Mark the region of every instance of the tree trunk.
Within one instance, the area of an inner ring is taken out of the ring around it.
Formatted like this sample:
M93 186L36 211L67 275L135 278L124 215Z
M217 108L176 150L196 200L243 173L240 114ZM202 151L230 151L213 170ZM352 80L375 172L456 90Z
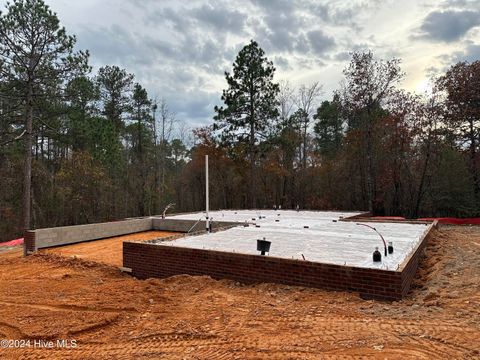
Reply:
M416 201L413 213L412 214L412 218L418 218L419 212L420 212L420 208L423 198L424 190L426 175L429 164L429 162L431 154L431 143L430 134L429 134L426 152L426 155L425 160L423 166L422 172L418 189L417 194Z
M307 133L308 123L308 119L305 119L305 121L303 133L303 169L305 172L307 165Z
M253 119L252 118L250 129L250 169L250 204L252 209L256 209L256 198L255 196L256 192L255 185L256 187L255 174L255 154L254 143L255 139Z
M24 181L23 204L23 231L29 230L31 222L31 184L32 162L32 144L33 112L33 84L29 82L27 91L26 108L25 128L26 132L25 131L24 166Z
M480 181L477 169L476 162L476 140L474 124L474 120L470 118L469 123L470 153L470 164L474 185L474 190L475 197L478 201L480 197Z
M252 209L256 209L256 190L255 167L255 106L254 102L255 94L252 80L250 87L250 132L249 141L250 163L250 205Z
M373 135L373 130L375 118L369 106L367 113L367 126L366 141L367 173L366 179L368 202L368 209L371 214L375 216L376 210L376 178L374 162Z
M367 170L366 183L367 189L368 207L368 211L374 216L374 208L375 208L374 204L375 200L374 195L373 162L373 158L372 153L373 151L371 130L369 128L367 131Z
M141 116L140 109L137 109L137 115L138 119L137 123L138 137L138 153L140 165L140 171L141 183L142 183L140 191L141 193L139 204L139 210L140 216L145 216L146 212L145 210L146 198L146 180L144 159L142 139Z
M161 210L160 209L159 186L159 176L158 153L158 141L156 121L156 102L155 107L153 111L153 121L154 143L154 185L155 193L153 198L154 200L153 210L154 214L159 214Z

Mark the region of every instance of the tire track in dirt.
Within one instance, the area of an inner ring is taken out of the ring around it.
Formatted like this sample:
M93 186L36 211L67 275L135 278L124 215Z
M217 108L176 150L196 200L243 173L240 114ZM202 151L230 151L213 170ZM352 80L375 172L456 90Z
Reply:
M411 359L440 359L445 358L446 353L440 350L435 350L427 343L419 343L418 347L412 348L411 344L383 350L376 350L370 347L360 346L348 349L335 347L328 349L318 349L306 350L302 344L293 345L283 344L265 344L264 346L257 344L223 342L205 343L194 341L181 341L175 340L165 341L161 339L153 339L149 341L131 341L127 348L120 343L116 344L80 344L78 349L68 351L68 358L85 359L93 358L98 359L131 359L145 357L157 359L165 356L169 359L243 359L252 358L256 359L301 359L317 358L328 359L372 359L376 358ZM28 358L32 358L39 351L33 350L22 354ZM62 352L58 351L57 358L62 358Z
M111 313L122 313L120 312L129 313L136 313L139 311L134 308L119 308L97 307L90 307L70 304L56 305L39 304L25 303L16 303L12 302L0 301L0 305L11 306L28 307L33 309L55 311L63 311L86 312Z
M77 336L94 331L102 329L103 330L104 330L109 326L113 325L114 324L119 320L120 316L121 315L116 315L109 318L105 319L104 319L96 323L85 326L81 326L78 328L69 330L66 335L73 336Z
M474 345L479 334L477 329L460 326L453 322L437 321L439 322L390 320L361 319L343 316L327 317L312 317L307 316L302 318L286 316L273 319L271 326L257 319L246 320L242 325L247 338L257 331L265 333L281 330L288 331L291 340L301 339L302 344L328 342L340 345L349 341L352 333L363 333L367 339L369 334L384 334L383 342L401 344L403 339L407 336L411 342L417 343L421 347L430 347L430 354L434 353L440 357L448 350L460 354L464 352L468 353L475 350ZM296 337L295 328L303 330L301 337ZM270 349L275 344L269 343ZM279 336L278 343L283 340ZM341 351L341 347L335 350ZM295 324L294 328L290 324Z
M24 337L24 335L22 331L17 327L7 323L0 321L0 340L3 339L20 339Z
M157 355L166 354L174 356L180 356L184 354L186 349L192 349L191 352L196 356L201 356L202 359L218 359L225 358L228 353L227 348L236 343L225 339L205 339L201 336L197 337L189 335L169 334L159 334L145 338L130 339L127 347L124 342L113 342L108 344L95 342L87 343L79 342L79 348L71 350L71 355L78 358L93 357L98 359L113 356L116 358L132 359L141 354ZM38 350L27 349L26 354L32 354Z
M296 322L301 329L311 329L315 332L320 332L325 336L331 336L331 340L335 341L339 341L342 335L347 335L353 333L363 333L374 332L383 334L387 337L394 337L406 335L412 338L427 340L440 343L444 346L450 347L454 350L474 350L474 344L479 335L478 329L461 326L454 322L442 321L421 321L389 320L382 319L378 320L335 316L337 317L318 317L310 321L303 321L293 318L276 319L275 323L292 323ZM307 334L304 338L309 338Z

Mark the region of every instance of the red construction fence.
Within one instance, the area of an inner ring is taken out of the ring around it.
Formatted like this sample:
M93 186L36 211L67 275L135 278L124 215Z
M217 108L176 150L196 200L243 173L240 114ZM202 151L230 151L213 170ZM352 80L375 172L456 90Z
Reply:
M419 218L415 220L422 221L433 221L437 220L440 224L461 225L480 225L480 218L463 218L446 217L442 218ZM395 220L393 221L411 220L403 217L391 216L375 216L373 217L369 217L369 219L376 220Z

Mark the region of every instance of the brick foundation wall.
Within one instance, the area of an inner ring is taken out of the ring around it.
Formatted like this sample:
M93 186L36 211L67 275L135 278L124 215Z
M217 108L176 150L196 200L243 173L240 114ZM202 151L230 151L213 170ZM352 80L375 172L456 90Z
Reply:
M427 228L427 229L417 247L413 253L406 259L400 268L402 276L402 296L405 296L409 290L414 277L417 271L419 264L425 253L426 248L428 241L432 233L432 229L438 227L438 222L436 221Z
M33 231L25 231L24 236L24 250L25 256L28 252L32 252L36 250L35 243L35 232Z
M433 227L438 224L433 223L426 230L415 250L402 264L397 271L373 269L320 263L263 256L150 244L138 242L123 242L123 266L132 269L132 275L140 279L156 277L163 278L181 274L198 275L207 275L217 279L230 279L246 283L259 283L266 282L328 289L358 291L363 297L390 300L398 300L407 294L420 262Z
M402 276L401 272L352 267L270 257L177 247L130 242L123 242L123 266L132 269L132 275L140 279L155 277L162 278L180 274L199 275L207 275L217 279L230 279L246 283L256 283L269 282L282 284L339 290L359 291L363 296L389 300L396 300L402 298Z

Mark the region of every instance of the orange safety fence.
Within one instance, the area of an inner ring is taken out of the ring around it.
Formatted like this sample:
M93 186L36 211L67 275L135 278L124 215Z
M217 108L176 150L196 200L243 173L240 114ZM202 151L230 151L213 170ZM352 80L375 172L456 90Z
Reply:
M25 238L21 238L13 240L6 242L0 242L0 247L3 246L12 246L23 245L24 239Z
M440 223L442 224L461 225L480 225L480 218L457 218L448 217L444 218L421 218L417 220L429 221L433 221L436 220Z
M480 218L461 218L447 217L437 218L431 217L433 218L421 218L415 219L421 221L433 221L437 220L440 224L462 225L480 225ZM381 220L394 220L398 221L405 220L410 220L403 217L391 216L375 216L368 219Z

